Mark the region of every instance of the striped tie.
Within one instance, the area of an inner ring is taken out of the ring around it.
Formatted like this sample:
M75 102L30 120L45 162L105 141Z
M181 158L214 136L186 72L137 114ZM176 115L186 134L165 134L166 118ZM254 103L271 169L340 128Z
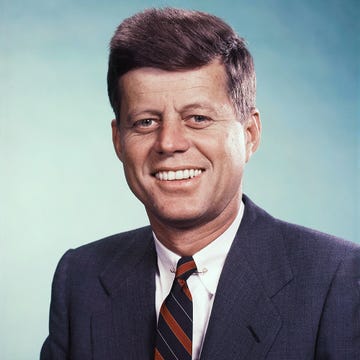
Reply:
M164 301L161 307L159 316L156 339L155 355L154 360L192 360L192 320L193 314L192 297L186 282L189 276L196 271L196 265L192 257L183 257L178 262L175 278L170 293Z

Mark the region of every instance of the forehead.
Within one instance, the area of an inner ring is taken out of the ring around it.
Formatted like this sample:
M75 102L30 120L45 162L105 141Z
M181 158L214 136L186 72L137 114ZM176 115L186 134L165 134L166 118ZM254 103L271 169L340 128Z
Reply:
M227 77L224 65L223 66L219 61L215 61L207 65L194 69L178 71L168 71L155 68L146 67L132 70L122 76L119 81L121 96L125 101L135 97L138 101L148 96L156 96L160 97L176 95L180 97L184 94L190 94L194 96L203 94L203 96L220 97L220 98L227 97Z

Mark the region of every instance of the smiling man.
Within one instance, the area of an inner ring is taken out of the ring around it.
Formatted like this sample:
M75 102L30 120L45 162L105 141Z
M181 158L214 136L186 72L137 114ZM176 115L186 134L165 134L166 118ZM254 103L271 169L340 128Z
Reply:
M207 360L252 359L360 359L360 258L358 246L331 236L275 219L254 204L242 192L243 169L259 145L261 130L259 113L255 105L255 75L252 58L243 41L227 24L217 17L199 12L166 8L159 10L153 9L137 14L121 23L111 41L108 76L108 93L116 117L112 122L113 143L131 190L145 206L151 226L113 236L68 252L61 259L54 278L50 317L50 334L43 346L41 359L151 359L180 360L203 359Z
M131 70L121 77L119 85L122 96L120 107L119 121L114 120L112 124L115 149L124 166L126 178L131 189L145 206L152 228L161 243L174 252L183 255L193 255L210 243L225 231L235 219L241 205L241 184L244 165L258 145L260 134L260 123L257 110L253 107L249 109L244 120L240 120L228 95L226 70L220 60L216 59L207 64L192 70L170 71L148 67Z

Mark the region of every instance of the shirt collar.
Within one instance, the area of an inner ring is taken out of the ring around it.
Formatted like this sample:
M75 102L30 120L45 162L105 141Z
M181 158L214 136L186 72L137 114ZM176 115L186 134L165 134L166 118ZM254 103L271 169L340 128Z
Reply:
M201 281L211 295L215 294L216 289L224 263L242 219L244 211L244 205L242 201L237 216L227 230L204 248L193 255L198 271L198 275ZM167 248L159 241L154 232L153 235L157 253L159 274L161 278L167 278L171 282L173 281L178 260L181 257Z

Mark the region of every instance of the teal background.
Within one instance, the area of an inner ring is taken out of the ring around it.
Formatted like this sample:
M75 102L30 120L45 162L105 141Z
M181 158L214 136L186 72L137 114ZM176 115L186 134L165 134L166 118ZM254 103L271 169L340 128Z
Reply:
M258 81L258 106L262 114L263 134L261 147L248 166L244 188L249 196L275 216L359 242L359 110L359 1L285 1L152 1L36 0L30 1L0 0L0 271L1 289L0 358L5 360L36 359L47 333L48 313L51 280L58 260L66 250L111 234L146 224L147 220L142 206L128 190L120 164L112 150L110 122L113 116L106 94L106 71L109 40L115 28L123 18L149 6L169 5L204 10L224 18L247 40L255 59Z

